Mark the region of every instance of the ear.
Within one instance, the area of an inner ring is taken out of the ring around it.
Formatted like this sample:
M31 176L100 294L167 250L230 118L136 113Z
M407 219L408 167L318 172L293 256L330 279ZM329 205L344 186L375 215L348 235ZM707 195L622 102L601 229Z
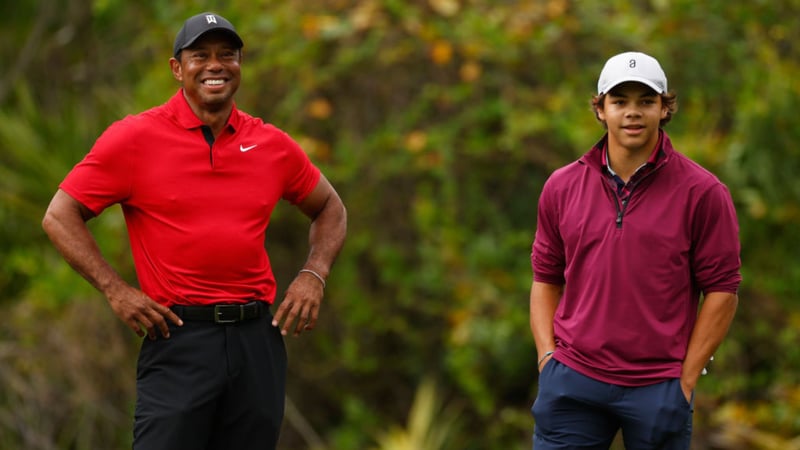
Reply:
M180 61L173 57L169 61L171 70L174 78L178 81L182 82L182 69Z
M596 107L595 108L595 112L597 117L600 121L605 122L606 120L604 111L604 107L603 103L598 103Z
M662 101L661 119L665 119L668 115L669 111L668 107L664 106Z

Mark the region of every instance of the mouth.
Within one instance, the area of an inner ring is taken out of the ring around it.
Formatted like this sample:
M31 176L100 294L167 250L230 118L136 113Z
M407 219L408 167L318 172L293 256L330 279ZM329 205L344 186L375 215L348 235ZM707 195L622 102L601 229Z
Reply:
M646 128L644 125L638 124L631 124L633 125L628 125L622 126L623 131L628 134L631 135L637 135L642 133Z
M202 81L202 85L209 87L219 87L224 85L227 81L227 79L221 78L209 78L211 79L206 79Z

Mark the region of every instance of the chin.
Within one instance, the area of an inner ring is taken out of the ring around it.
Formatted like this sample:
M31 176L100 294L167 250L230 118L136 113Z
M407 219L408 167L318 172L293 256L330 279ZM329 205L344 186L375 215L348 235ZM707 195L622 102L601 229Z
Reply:
M206 94L200 95L200 98L203 103L211 105L217 104L221 105L229 102L233 96L231 92L225 92L210 94Z

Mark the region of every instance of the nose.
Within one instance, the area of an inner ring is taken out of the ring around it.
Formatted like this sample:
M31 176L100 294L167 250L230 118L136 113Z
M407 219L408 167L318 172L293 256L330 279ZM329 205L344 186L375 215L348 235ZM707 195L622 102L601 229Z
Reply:
M640 117L642 114L638 107L634 105L626 109L625 114L626 117Z
M215 54L213 54L209 59L207 65L207 70L214 71L222 70L223 66L221 59Z

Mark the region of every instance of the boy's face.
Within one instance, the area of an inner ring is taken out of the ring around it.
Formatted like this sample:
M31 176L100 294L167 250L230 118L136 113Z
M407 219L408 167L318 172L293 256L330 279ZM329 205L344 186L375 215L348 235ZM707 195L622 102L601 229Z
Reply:
M654 148L658 140L658 133L660 121L668 115L668 109L663 105L661 96L649 87L641 83L635 82L627 82L614 87L605 97L601 108L597 110L598 118L606 123L609 137L609 146L613 149L624 149L632 153L644 153L649 154Z

